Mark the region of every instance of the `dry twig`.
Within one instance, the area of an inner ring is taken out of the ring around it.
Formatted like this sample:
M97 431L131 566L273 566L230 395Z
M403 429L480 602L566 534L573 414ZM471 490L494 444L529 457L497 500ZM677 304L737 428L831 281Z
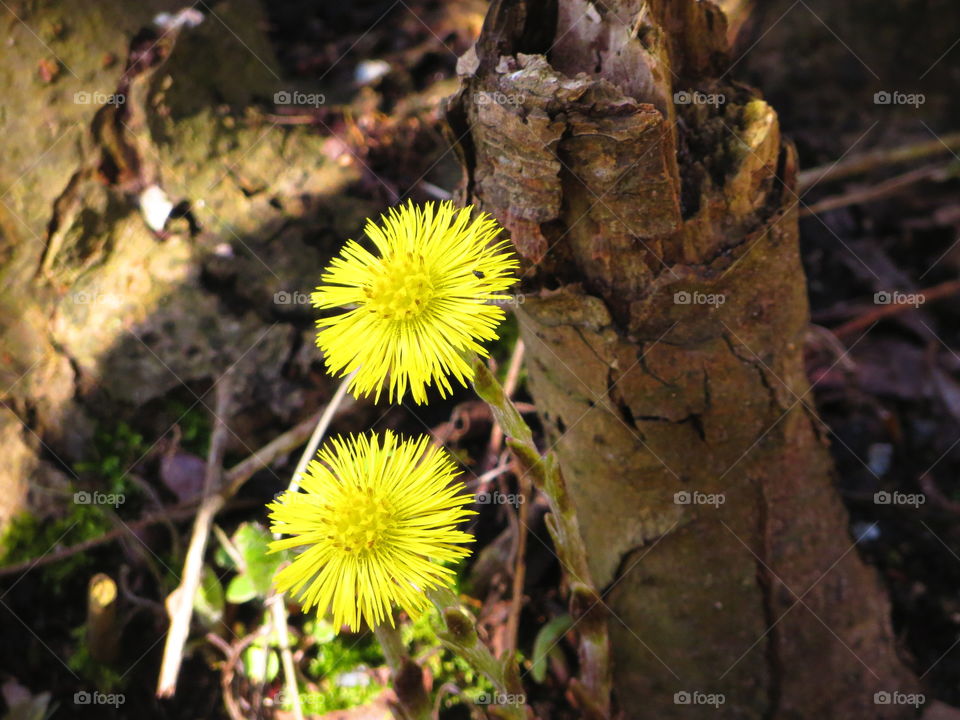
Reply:
M170 617L156 693L158 697L170 697L175 693L184 647L189 634L195 594L200 584L204 555L214 515L223 505L226 499L218 491L222 476L222 462L227 439L227 428L224 417L228 411L232 387L232 373L228 372L218 383L214 427L211 438L201 504L196 516L185 560L180 584L167 598L166 606Z
M948 177L948 168L935 166L919 168L899 175L871 186L859 188L837 195L827 197L801 209L799 213L800 218L852 205L875 201L893 195L914 184L926 180L939 180Z
M950 133L937 139L916 144L888 149L882 149L851 157L843 161L813 168L803 171L798 176L798 192L802 192L819 183L833 181L867 173L876 169L887 167L960 149L960 133Z
M891 302L893 303L863 308L860 314L844 324L832 329L833 334L840 338L857 335L880 320L900 314L908 311L917 309L918 305L906 302ZM918 297L922 296L924 303L950 296L960 291L960 280L950 280L927 289L911 293Z

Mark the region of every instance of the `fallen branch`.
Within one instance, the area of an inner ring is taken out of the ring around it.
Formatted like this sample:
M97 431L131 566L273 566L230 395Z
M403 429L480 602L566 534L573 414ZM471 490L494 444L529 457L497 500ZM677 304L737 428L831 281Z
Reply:
M256 472L272 463L279 457L293 450L303 444L315 430L324 416L328 414L327 426L339 412L348 408L352 405L341 397L332 399L325 408L315 413L278 437L225 473L223 493L229 496L233 494Z
M185 560L180 584L167 598L166 606L170 617L156 693L158 697L170 697L175 693L183 652L189 633L195 595L200 584L205 551L213 519L226 500L219 491L222 479L222 462L225 450L228 430L224 418L228 411L232 387L232 373L228 372L218 383L215 416L205 474L202 501L196 517Z
M841 338L859 334L880 320L919 308L917 304L904 302L879 305L873 308L862 306L861 313L849 321L831 330L835 336ZM950 296L960 291L960 280L951 280L923 290L911 293L916 296L922 296L924 303ZM855 313L855 309L850 309Z
M803 193L803 191L823 181L833 181L867 173L874 170L899 164L960 149L960 133L952 133L930 141L901 147L877 150L849 158L843 161L809 169L798 174L798 192Z
M58 562L78 554L85 553L97 547L120 539L156 524L161 524L170 521L185 520L194 516L197 510L197 502L192 502L167 508L163 511L149 514L136 521L125 524L102 535L50 553L41 557L23 561L0 568L0 577L19 574L40 567ZM239 501L229 505L229 509L237 509L261 503Z
M901 174L872 186L857 189L838 195L830 196L800 210L799 217L805 217L852 205L875 201L893 195L914 184L926 180L942 180L948 176L948 169L940 166L920 168Z
M26 560L0 568L0 577L15 575L43 566L55 563L120 539L156 524L164 524L193 517L197 512L199 503L195 500L150 513L135 521L129 522L96 538L92 538L37 558ZM279 436L225 473L221 493L226 500L232 497L253 474L271 464L279 458L304 443L314 430L325 411L325 407L299 423L293 428ZM261 504L253 501L227 502L221 509L235 510ZM347 409L349 403L342 403L339 409Z

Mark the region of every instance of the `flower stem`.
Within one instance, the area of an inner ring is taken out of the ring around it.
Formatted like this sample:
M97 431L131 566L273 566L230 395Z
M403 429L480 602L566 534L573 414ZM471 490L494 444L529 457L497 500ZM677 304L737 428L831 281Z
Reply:
M292 703L292 710L295 720L302 720L303 716L299 691L291 654L286 642L287 636L288 619L283 593L278 593L269 600L271 604L272 620L280 643L286 687ZM288 486L288 491L295 492L299 487L300 479L310 460L314 457L321 442L346 394L349 383L355 372L343 379L327 405L306 445ZM281 536L275 532L272 537L276 540Z
M394 689L405 717L409 720L430 720L432 711L431 704L424 687L421 667L409 657L398 627L385 622L375 626L374 631L391 671Z
M602 611L605 607L594 585L576 515L555 455L550 451L544 458L535 445L531 430L484 361L476 356L473 360L474 379L473 384L478 396L490 406L495 419L508 437L507 441L521 474L532 478L537 488L546 496L551 512L546 519L562 568L568 576L570 591L570 610L580 634L580 679L571 687L588 717L609 717L612 684L607 619Z
M496 693L493 704L498 706L499 716L513 720L523 720L527 718L526 701L514 652L500 660L496 659L487 647L479 639L473 617L460 603L455 594L447 586L427 590L427 595L442 615L447 631L439 635L442 644L453 653L459 656L490 681Z
M287 692L289 696L292 708L292 713L295 720L300 720L304 718L292 654L288 637L288 618L284 604L284 599L282 595L275 595L266 601L270 607L271 619L275 635L275 640L280 650L281 659Z
M307 443L287 489L292 492L299 488L300 480L310 461L315 457L317 450L346 394L350 383L357 371L355 370L343 379L320 418L314 431Z

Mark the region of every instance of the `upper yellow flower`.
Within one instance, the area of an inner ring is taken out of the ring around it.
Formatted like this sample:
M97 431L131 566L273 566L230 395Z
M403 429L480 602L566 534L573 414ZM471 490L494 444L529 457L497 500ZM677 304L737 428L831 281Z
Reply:
M389 400L401 402L408 388L415 402L426 403L426 387L435 381L443 396L452 390L448 376L453 375L462 385L472 378L472 369L464 356L469 351L487 355L479 342L498 338L494 330L504 317L504 311L490 301L509 299L501 293L515 282L513 271L519 264L506 250L509 242L492 243L502 228L485 214L471 221L472 206L457 210L451 202L429 203L417 208L411 202L382 216L380 225L370 220L364 231L377 250L375 255L351 239L321 277L323 284L311 295L314 307L325 309L348 306L347 311L318 321L317 345L323 350L328 371L344 375L358 369L349 389L364 396L374 393L378 401L384 384L389 382Z
M397 604L415 618L427 603L425 591L449 583L455 573L439 563L458 560L470 554L463 545L474 540L469 534L455 529L458 523L474 513L464 507L473 502L472 496L462 494L464 484L451 482L457 473L454 464L444 451L429 446L429 437L404 441L388 430L381 444L376 434L333 439L303 473L299 491L287 491L270 505L273 532L293 536L271 542L271 551L304 546L304 550L274 577L278 591L297 593L306 611L315 605L322 614L332 609L334 625L359 629L361 616L372 627L387 620L393 626L392 607Z

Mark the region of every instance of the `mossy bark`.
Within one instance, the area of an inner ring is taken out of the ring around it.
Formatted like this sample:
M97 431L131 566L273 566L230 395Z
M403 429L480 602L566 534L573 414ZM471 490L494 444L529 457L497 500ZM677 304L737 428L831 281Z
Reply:
M261 392L283 425L303 412L304 391L284 382L283 368L299 345L309 314L305 299L326 261L317 238L348 236L375 207L371 201L344 196L343 190L361 179L360 167L334 158L325 145L328 139L308 126L281 128L270 115L274 93L287 88L274 59L261 4L255 0L235 1L206 14L198 26L170 31L154 22L158 12L178 12L184 5L170 0L129 3L101 0L76 7L44 0L14 3L4 26L7 33L0 71L0 325L0 447L1 530L10 516L27 507L37 511L48 490L52 454L68 465L87 457L96 414L110 419L118 409L128 411L189 387L205 388L242 356L247 370L239 392L249 398ZM189 208L194 221L173 220L161 234L150 228L141 210L140 193L152 184L162 189L171 202ZM43 490L28 501L28 489Z
M590 568L609 608L617 704L627 718L715 717L716 709L694 693L724 695L723 716L748 718L909 717L914 708L874 703L875 692L909 691L917 683L896 655L887 601L874 571L860 560L835 489L826 438L815 416L801 357L808 318L805 282L798 251L794 151L780 136L776 114L752 89L721 79L727 67L724 16L713 4L691 0L592 4L583 0L548 2L494 2L475 50L460 60L461 88L448 104L448 118L467 175L463 198L501 219L526 263L518 316L527 348L531 391L570 488L589 555Z

